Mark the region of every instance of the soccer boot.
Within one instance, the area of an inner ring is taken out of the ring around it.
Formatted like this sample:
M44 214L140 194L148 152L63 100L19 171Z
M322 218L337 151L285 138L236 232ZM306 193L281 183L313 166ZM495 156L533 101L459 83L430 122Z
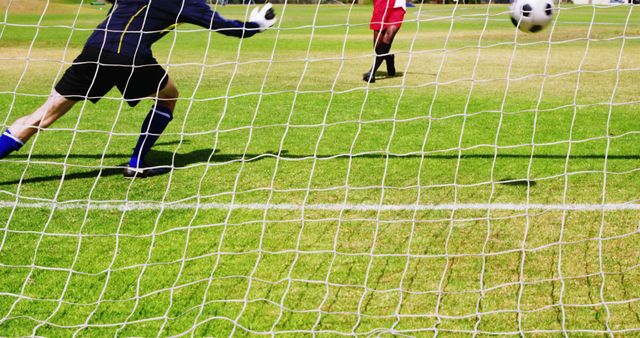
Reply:
M364 74L363 77L363 81L370 83L374 83L375 81L375 76L371 70L370 71Z
M395 57L394 54L389 54L391 55L386 56L386 62L387 72L388 76L392 77L396 75L395 61Z
M127 166L123 171L123 176L126 178L143 178L161 175L165 174L171 171L171 168L166 166L160 167L149 167L143 166L138 168Z

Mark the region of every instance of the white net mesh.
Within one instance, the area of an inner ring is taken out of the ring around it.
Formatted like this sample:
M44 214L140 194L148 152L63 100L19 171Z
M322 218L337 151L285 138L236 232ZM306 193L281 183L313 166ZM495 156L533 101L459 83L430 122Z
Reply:
M382 65L374 84L361 81L374 58L370 29L371 4L275 5L279 20L274 29L241 41L192 25L180 25L153 46L155 55L182 92L172 121L148 157L154 163L173 167L168 175L127 181L122 175L151 100L130 109L115 89L95 105L83 100L51 127L40 131L21 150L0 161L0 336L105 335L141 336L316 335L559 334L633 334L640 331L640 173L639 148L640 12L632 5L557 5L554 20L540 34L518 32L510 22L507 4L418 5L409 8L392 47L399 75L390 78ZM39 108L109 8L78 1L0 0L4 10L0 28L0 119L4 130L16 119ZM215 9L228 18L244 20L252 7L216 4Z

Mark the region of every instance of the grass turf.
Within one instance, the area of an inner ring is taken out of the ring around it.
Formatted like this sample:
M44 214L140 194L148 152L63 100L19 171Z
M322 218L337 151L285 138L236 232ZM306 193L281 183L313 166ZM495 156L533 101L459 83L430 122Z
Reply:
M360 80L372 61L369 6L275 6L281 17L281 28L241 41L185 25L156 44L154 50L182 91L175 118L150 156L154 163L172 163L172 175L133 181L122 179L120 167L126 163L149 102L130 109L114 90L97 105L81 104L15 154L0 163L0 202L19 202L0 209L0 335L175 335L193 331L197 336L276 332L342 334L478 332L485 333L638 331L640 324L638 211L516 211L474 210L408 211L207 209L203 208L134 210L26 206L39 202L116 203L134 202L155 203L317 204L336 203L387 205L465 203L637 203L640 190L637 56L640 51L639 13L628 7L562 6L555 27L534 35L516 34L502 6L425 6L410 10L393 46L401 77L381 79L370 87ZM106 11L68 1L25 4L3 2L6 16L0 27L0 120L4 126L38 107ZM243 7L231 5L220 10L227 17L243 18Z

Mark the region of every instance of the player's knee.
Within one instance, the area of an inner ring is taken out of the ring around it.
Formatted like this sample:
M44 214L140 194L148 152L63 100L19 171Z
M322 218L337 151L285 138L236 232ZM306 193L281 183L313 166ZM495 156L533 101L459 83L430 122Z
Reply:
M386 29L382 38L382 41L387 44L391 44L393 41L396 34L398 30L398 27L394 25L391 25Z
M173 82L170 79L165 86L158 94L158 99L160 104L172 110L174 110L177 100L179 96L179 92L177 88Z
M164 87L159 93L159 96L166 99L177 99L179 95L179 93L177 87L173 81L169 79Z
M179 92L177 88L177 87L174 86L172 90L169 95L168 99L173 101L176 102L179 97Z
M161 98L165 99L166 100L175 100L179 97L179 93L177 87L173 86L164 89L161 94Z

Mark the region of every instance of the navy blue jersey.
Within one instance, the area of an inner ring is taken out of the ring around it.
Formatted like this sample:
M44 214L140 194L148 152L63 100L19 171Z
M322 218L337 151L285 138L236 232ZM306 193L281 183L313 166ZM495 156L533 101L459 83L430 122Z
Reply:
M152 57L151 45L180 23L190 23L228 35L238 37L250 37L258 32L259 25L252 22L244 22L226 19L209 7L204 0L116 0L107 17L96 29L86 42L86 46L105 50L125 56L148 58Z

